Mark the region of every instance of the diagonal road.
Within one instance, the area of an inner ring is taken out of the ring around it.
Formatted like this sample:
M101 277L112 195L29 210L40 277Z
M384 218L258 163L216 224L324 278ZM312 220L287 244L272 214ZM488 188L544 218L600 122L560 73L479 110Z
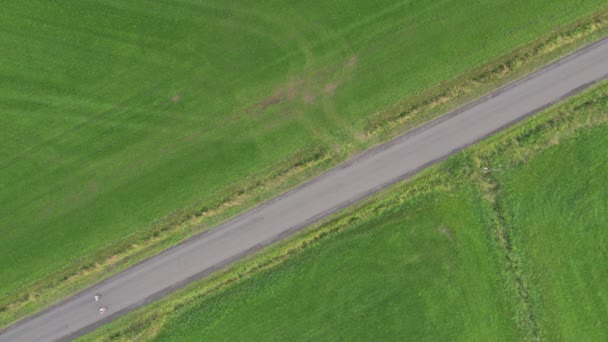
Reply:
M68 340L91 330L125 313L160 297L243 256L285 236L396 182L412 175L424 168L470 145L599 81L608 77L608 39L604 39L556 62L534 73L395 140L364 153L318 177L207 232L190 239L55 305L0 332L0 341L35 341ZM108 307L108 312L103 316L98 313L99 305L92 300L96 292L103 293L102 304Z

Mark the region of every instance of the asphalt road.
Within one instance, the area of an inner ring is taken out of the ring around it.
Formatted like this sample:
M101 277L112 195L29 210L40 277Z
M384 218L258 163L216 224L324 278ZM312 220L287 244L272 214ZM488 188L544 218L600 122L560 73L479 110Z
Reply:
M351 204L399 180L409 177L424 168L530 115L575 93L608 76L608 38L583 49L541 70L492 93L477 101L386 144L362 154L318 177L242 215L143 262L6 329L0 333L0 341L36 341L69 340L215 270L290 233ZM100 303L109 309L105 315L99 315L100 304L93 302L93 295L98 292L104 294Z

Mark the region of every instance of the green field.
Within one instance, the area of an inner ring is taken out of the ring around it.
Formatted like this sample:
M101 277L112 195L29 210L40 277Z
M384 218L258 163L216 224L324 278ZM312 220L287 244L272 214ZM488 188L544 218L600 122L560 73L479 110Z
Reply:
M409 183L398 185L343 213L285 244L274 247L229 271L226 275L202 281L157 303L132 313L88 336L82 340L130 339L135 336L162 341L205 340L450 340L474 341L567 340L601 341L608 339L608 286L607 238L608 174L608 81L593 89L489 139L424 172ZM480 165L491 165L496 171L482 172ZM270 261L270 266L257 270Z
M608 257L608 125L588 130L575 139L566 142L558 148L551 149L532 162L512 172L502 174L499 178L505 196L499 201L507 224L512 233L514 246L523 252L524 272L529 275L530 287L534 290L532 294L539 312L538 323L548 340L578 341L598 341L608 339ZM605 113L608 117L608 97L604 101Z
M193 1L78 1L56 2L26 0L4 4L0 17L2 23L0 65L0 229L0 306L21 296L30 301L28 287L123 241L127 241L176 210L198 203L203 208L252 175L271 172L272 167L318 145L330 149L342 146L365 147L359 138L372 114L485 63L604 6L605 1L543 0L490 0L464 4L462 0L385 2L337 1L314 3L274 1L233 3Z
M451 196L441 193L423 198L421 206L400 208L394 212L377 217L296 256L278 269L256 276L221 294L203 301L170 320L157 340L162 341L243 341L247 340L282 341L306 340L347 341L395 340L436 341L489 341L500 335L502 340L516 340L520 337L500 280L499 265L487 242L488 238L477 197L473 190L464 190Z

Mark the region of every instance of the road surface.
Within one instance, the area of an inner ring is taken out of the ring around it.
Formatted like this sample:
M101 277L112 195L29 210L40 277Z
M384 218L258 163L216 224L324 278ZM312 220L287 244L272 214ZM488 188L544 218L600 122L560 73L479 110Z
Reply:
M608 38L581 50L539 71L494 92L464 107L388 143L362 154L318 177L211 230L190 239L98 284L6 329L0 333L0 341L35 341L68 340L91 330L125 313L160 297L237 259L343 208L387 186L412 175L424 168L500 130L573 94L608 76ZM96 292L104 294L100 305L92 300ZM100 315L98 310L102 304L108 308L104 315Z

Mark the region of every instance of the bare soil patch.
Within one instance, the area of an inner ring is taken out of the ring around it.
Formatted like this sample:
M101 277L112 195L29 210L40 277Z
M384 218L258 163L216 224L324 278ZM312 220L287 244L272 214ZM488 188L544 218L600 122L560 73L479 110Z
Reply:
M453 239L453 234L451 230L446 226L442 226L439 228L439 232L446 237L451 240Z

